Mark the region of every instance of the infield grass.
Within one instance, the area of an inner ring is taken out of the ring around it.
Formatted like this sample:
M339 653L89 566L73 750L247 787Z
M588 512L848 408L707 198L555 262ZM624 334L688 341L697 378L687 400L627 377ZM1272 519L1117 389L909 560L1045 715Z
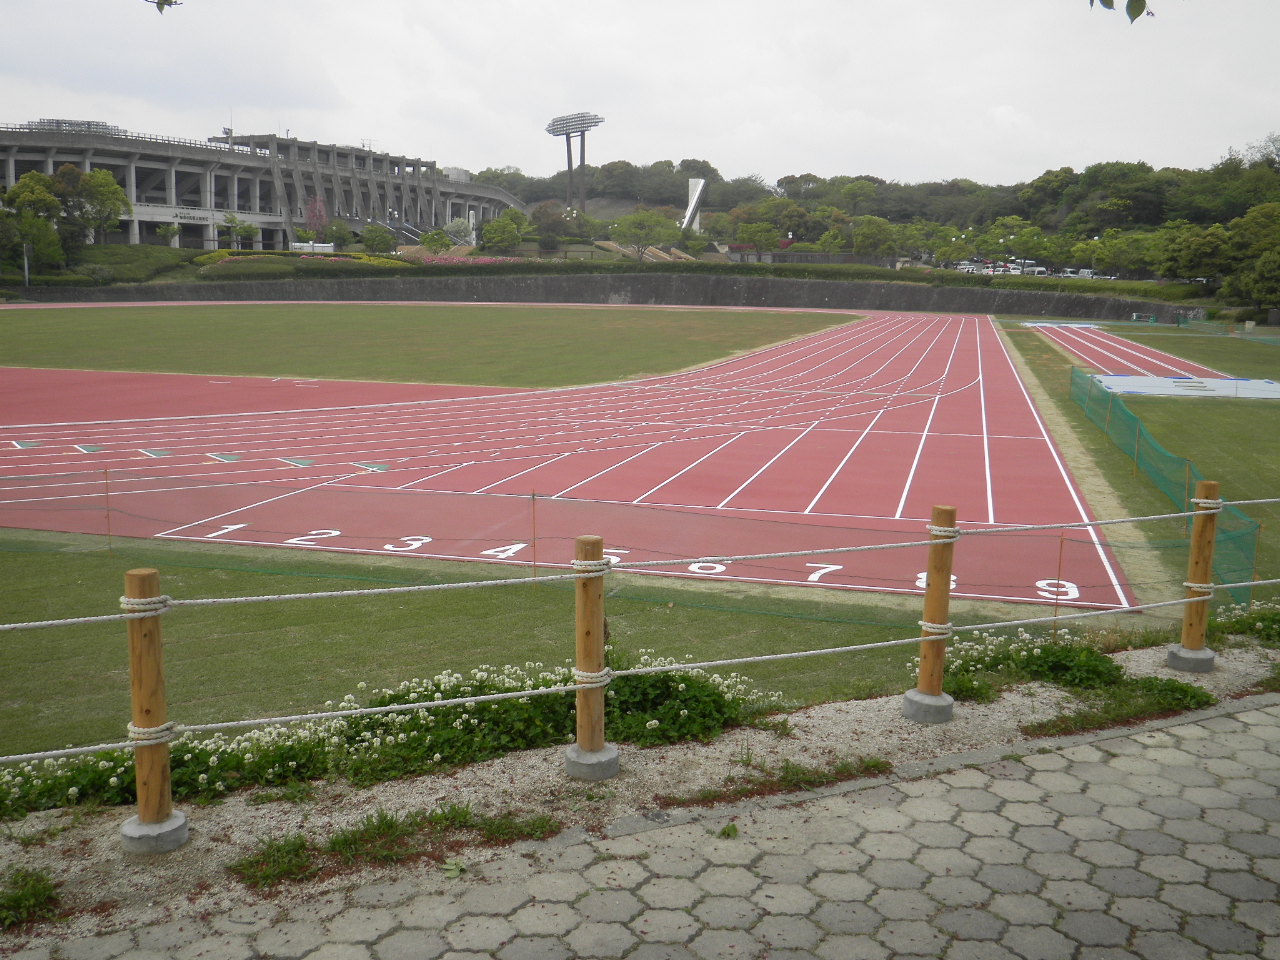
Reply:
M671 372L805 335L849 320L852 314L676 308L436 304L314 304L142 305L124 307L0 309L0 354L5 365L26 367L481 385L535 388L618 381Z

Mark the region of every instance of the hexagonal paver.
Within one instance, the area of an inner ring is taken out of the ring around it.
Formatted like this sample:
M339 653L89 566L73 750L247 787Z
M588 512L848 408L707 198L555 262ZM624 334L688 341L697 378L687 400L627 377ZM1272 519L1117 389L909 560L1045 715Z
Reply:
M443 932L443 936L455 949L465 951L494 952L506 942L517 935L517 931L513 925L504 918L491 916L465 916L450 924Z
M930 874L914 864L904 860L877 860L863 870L863 875L876 886L896 889L920 889L928 880Z
M923 892L904 890L880 890L867 901L867 905L885 918L892 920L925 920L938 910L938 904Z
M594 865L585 871L583 878L595 888L632 889L649 879L650 873L640 862L633 860L612 860Z
M1003 936L1009 925L1005 920L987 911L971 908L962 908L941 912L931 921L935 926L954 937L965 940L997 940Z
M691 939L702 927L701 923L687 912L680 910L651 909L645 911L630 922L629 927L642 942L684 943Z
M779 884L765 883L751 895L750 900L766 914L808 914L817 904L817 900L812 893L804 887L796 884Z
M574 904L574 908L585 919L602 923L613 922L626 922L637 916L646 908L639 898L629 891L623 890L597 890L588 894Z
M634 891L638 898L652 908L683 908L696 902L705 895L706 891L692 880L676 877L658 877L648 881Z
M1128 942L1131 930L1128 924L1112 916L1095 911L1067 911L1062 917L1058 925L1058 931L1085 946L1122 946Z
M512 914L509 919L519 933L525 935L557 936L566 933L582 920L582 915L565 903L547 901L531 903Z
M750 871L742 867L723 866L709 868L696 878L694 882L709 893L728 896L749 896L760 884L760 880Z
M946 938L926 921L888 921L872 936L891 950L901 954L932 956L937 956L946 945Z
M574 956L597 957L607 957L620 956L638 941L625 925L618 923L584 922L563 938L574 952Z
M692 908L692 913L708 927L718 929L741 929L750 928L759 918L762 912L753 904L744 898L738 897L719 897L711 896L704 899Z
M823 930L810 920L803 916L768 916L763 919L750 931L755 938L773 949L770 955L777 956L776 951L789 950L810 951L817 944L824 934Z
M911 859L920 848L920 844L909 836L878 832L872 832L864 835L857 843L858 848L873 859Z

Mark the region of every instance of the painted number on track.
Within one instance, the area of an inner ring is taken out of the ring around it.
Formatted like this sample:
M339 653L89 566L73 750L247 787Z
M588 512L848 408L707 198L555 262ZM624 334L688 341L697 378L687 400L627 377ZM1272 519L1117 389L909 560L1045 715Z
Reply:
M319 540L341 536L342 531L329 529L312 530L308 534L284 540L284 543L290 545L297 545L314 546L316 540Z
M1077 585L1070 581L1050 579L1036 581L1038 595L1049 599L1070 600L1080 597L1080 591Z
M805 566L816 568L814 573L810 574L806 579L807 582L818 582L825 574L843 569L843 565L808 563Z
M249 525L244 523L225 525L215 532L205 535L206 540L220 537L226 534L245 527Z
M725 564L713 562L696 562L688 565L687 569L692 573L705 574L716 574L725 572L727 568Z
M427 544L432 542L433 538L426 536L408 536L399 538L401 542L397 544L393 543L384 544L383 549L389 551L410 551L418 549Z

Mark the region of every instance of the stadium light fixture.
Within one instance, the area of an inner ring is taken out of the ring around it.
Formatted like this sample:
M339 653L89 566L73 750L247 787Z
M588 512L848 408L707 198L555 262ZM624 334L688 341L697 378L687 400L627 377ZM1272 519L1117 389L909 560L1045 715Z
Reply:
M572 146L572 137L579 136L579 157L578 164L580 175L585 164L585 138L586 132L604 122L604 118L591 113L581 112L553 118L547 125L545 129L549 135L565 137L568 174L566 193L566 207L573 208L573 192L574 164ZM586 203L585 176L580 176L579 199L578 207L585 215Z

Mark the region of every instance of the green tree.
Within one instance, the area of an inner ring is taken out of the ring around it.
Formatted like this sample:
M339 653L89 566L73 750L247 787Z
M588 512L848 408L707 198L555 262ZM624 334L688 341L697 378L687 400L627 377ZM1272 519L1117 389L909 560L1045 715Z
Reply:
M325 241L334 245L335 249L340 250L354 242L355 236L348 224L344 220L334 219L326 226L323 234Z
M1216 224L1208 228L1178 220L1165 225L1158 233L1152 249L1153 265L1158 274L1167 278L1190 278L1197 277L1216 278L1228 271L1231 262L1228 250L1229 237L1225 228Z
M315 241L317 237L316 231L308 228L297 228L294 233L296 240L302 243L310 243Z
M1233 275L1229 280L1226 290L1231 295L1251 302L1257 307L1280 307L1280 249L1272 249L1262 254L1246 268Z
M20 242L28 244L30 265L37 270L53 269L64 266L66 262L65 252L58 233L53 223L27 210L18 214L17 232Z
M620 246L634 250L637 260L643 260L645 251L652 246L670 245L678 242L681 236L680 227L676 221L653 210L641 209L619 218L610 230L610 238Z
M226 236L235 249L240 249L244 243L251 242L258 235L259 229L256 225L242 220L233 214L226 214L223 223L218 225L217 229L219 233Z
M366 226L360 237L366 251L373 253L388 253L396 249L396 237L389 229L379 224L373 223Z
M763 253L777 249L781 241L781 233L773 223L766 222L742 223L737 230L737 243L752 246L756 252L757 260L761 259Z
M4 197L4 203L18 214L27 213L52 221L62 213L62 203L55 194L53 178L35 171L31 171L22 175L13 186L9 188Z
M896 239L892 224L884 218L866 215L853 218L851 232L853 252L860 256L890 256L896 252Z
M839 251L844 245L844 237L840 230L832 228L822 234L818 239L817 244L820 250L825 253L834 253Z
M117 182L109 170L94 168L81 181L82 220L99 242L105 239L105 232L117 228L121 217L132 212L132 207L124 190Z
M484 224L481 232L484 249L505 253L509 252L519 244L521 237L520 232L514 221L503 216L489 221Z
M856 215L863 211L865 205L874 198L877 192L877 184L869 179L858 178L842 187L840 192L842 200L851 215Z
M438 229L424 235L420 238L421 244L428 252L434 255L438 255L452 248L454 243L442 230Z
M180 236L181 230L178 224L167 223L156 226L155 233L157 238L167 244L171 244Z

